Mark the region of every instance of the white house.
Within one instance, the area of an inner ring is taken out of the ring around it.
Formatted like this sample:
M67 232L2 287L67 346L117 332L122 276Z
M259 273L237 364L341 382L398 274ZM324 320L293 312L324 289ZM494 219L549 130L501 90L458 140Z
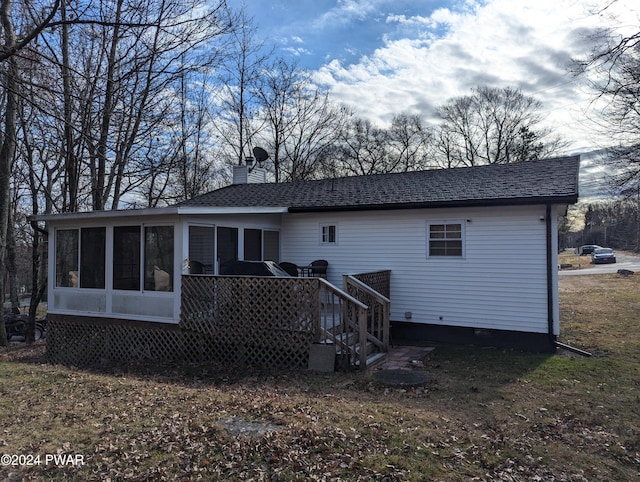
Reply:
M305 266L316 259L328 260L327 280L341 287L343 274L390 270L391 331L394 342L445 342L485 344L535 350L552 350L559 331L557 252L558 219L565 215L568 205L577 202L579 157L573 156L509 164L283 183L265 183L260 168L237 166L233 184L168 208L41 215L34 219L47 222L49 234L49 317L59 323L73 319L75 323L131 323L146 327L178 329L181 311L181 282L190 265L197 264L203 274L217 275L226 260L272 260Z

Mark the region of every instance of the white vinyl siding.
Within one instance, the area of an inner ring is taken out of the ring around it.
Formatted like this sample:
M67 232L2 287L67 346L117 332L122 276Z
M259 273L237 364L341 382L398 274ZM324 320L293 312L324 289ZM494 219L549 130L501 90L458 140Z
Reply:
M545 206L519 207L353 212L339 214L340 232L339 249L317 244L317 226L335 222L336 213L299 214L284 216L281 235L282 249L288 261L304 266L315 259L328 259L328 281L342 287L341 274L391 269L391 320L405 321L404 312L413 312L410 322L543 333L547 332L546 228L544 220ZM425 223L449 220L464 220L464 257L425 257L426 246Z

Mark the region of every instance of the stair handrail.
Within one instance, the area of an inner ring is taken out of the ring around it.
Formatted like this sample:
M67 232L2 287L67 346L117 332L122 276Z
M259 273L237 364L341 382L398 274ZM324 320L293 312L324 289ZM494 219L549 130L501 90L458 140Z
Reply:
M367 305L336 286L332 284L326 280L322 278L318 278L325 287L326 288L334 293L340 297L354 304L360 308L368 309Z
M371 333L368 333L365 326L365 332L367 332L367 339L371 341L378 346L385 352L388 351L390 334L389 336L390 326L390 306L391 300L354 276L346 274L347 275L343 275L343 285L345 288L345 292L349 285L354 286L358 289L363 291L367 295L371 296L374 300L382 305L383 314L382 312L383 321L382 335L382 340L379 339ZM372 305L368 309L373 310Z
M337 340L334 334L328 334L335 344L346 347L349 354L349 360L352 354L358 353L359 368L362 370L366 369L367 359L366 361L367 354L365 349L367 338L366 322L367 316L368 306L356 298L322 278L319 278L322 287L328 292L344 302L347 306L345 312L350 312L349 308L353 308L356 316L356 320L349 320L357 327L358 333L358 341L349 342L349 338L346 343L341 340ZM341 314L343 324L346 318L346 313ZM356 348L357 344L361 347L358 351Z

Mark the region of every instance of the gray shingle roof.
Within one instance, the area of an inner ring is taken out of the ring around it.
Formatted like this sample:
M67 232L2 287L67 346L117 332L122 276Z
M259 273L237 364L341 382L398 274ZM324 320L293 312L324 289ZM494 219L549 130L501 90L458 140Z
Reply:
M509 164L376 175L284 183L244 184L231 185L196 197L178 205L198 207L287 207L290 212L443 207L559 203L576 203L578 196L578 179L579 155Z

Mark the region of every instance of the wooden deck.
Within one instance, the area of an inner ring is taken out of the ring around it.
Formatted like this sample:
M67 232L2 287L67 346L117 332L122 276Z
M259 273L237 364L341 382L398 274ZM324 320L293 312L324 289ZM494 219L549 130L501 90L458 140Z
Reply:
M314 343L333 344L348 366L364 369L368 366L368 358L376 353L384 353L388 349L389 331L389 299L353 276L344 277L345 290L338 288L321 278L271 278L183 275L182 308L180 325L183 329L214 337L233 350L239 342L252 345L254 359L266 366L275 360L297 366L306 364L310 345ZM360 301L358 297L366 299L369 304ZM383 280L384 275L376 275Z
M268 278L197 275L182 275L180 324L153 323L123 319L62 315L50 315L46 351L51 362L81 366L105 366L115 363L181 362L214 362L232 367L241 366L272 368L307 367L311 346L316 343L332 344L341 362L340 367L366 369L372 361L387 351L389 338L388 299L354 277L345 277L343 290L320 278ZM385 275L372 277L383 279Z

